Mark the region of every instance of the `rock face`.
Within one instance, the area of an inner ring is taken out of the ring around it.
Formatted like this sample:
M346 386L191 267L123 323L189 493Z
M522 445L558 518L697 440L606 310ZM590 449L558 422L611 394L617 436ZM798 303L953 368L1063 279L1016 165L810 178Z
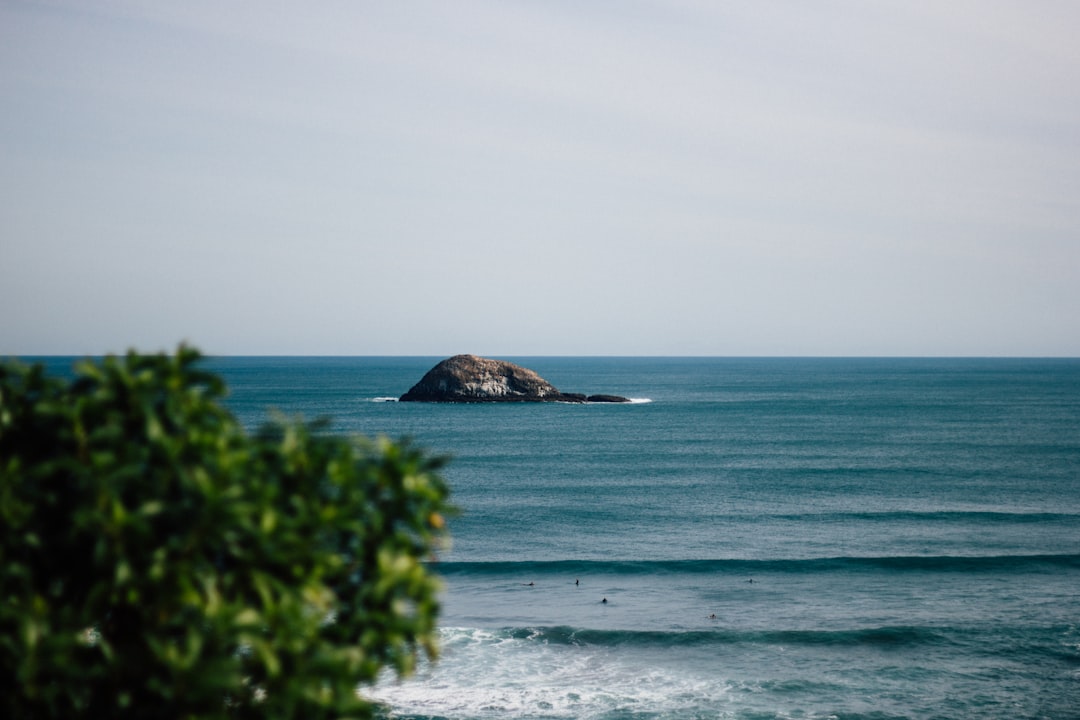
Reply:
M457 355L442 361L424 375L422 379L401 397L399 401L455 402L628 402L627 398L611 395L598 395L590 396L574 393L563 393L533 371L509 362L468 355Z

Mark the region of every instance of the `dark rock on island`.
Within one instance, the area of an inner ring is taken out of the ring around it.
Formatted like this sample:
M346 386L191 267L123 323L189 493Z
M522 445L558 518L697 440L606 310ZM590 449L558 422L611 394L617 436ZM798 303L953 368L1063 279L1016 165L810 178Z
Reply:
M607 394L595 394L587 396L586 402L602 403L607 402L614 403L629 402L629 399L624 397Z
M626 398L608 394L590 395L574 393L563 393L533 371L509 362L468 355L457 355L442 361L425 374L410 390L400 397L399 401L444 402L565 402L577 403L594 402L621 403L630 401Z

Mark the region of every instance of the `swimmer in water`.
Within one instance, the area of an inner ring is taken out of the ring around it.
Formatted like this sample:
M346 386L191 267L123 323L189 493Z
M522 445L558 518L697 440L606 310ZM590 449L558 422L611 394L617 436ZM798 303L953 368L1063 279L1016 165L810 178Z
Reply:
M602 599L601 604L607 604L608 602L607 598L606 597Z

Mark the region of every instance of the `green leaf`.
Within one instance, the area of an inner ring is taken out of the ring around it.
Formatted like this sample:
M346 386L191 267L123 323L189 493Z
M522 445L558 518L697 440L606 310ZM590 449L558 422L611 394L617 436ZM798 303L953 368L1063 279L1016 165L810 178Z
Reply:
M220 378L199 369L199 352L182 345L173 356L130 353L78 364L74 379L49 378L42 367L0 362L0 561L0 677L17 678L0 697L0 714L6 717L83 717L143 718L167 707L172 715L201 718L370 716L371 706L355 697L356 685L373 681L383 667L410 672L420 651L434 656L438 583L422 564L444 543L449 490L436 472L445 462L402 442L334 437L323 424L280 420L250 437L218 402L227 390Z

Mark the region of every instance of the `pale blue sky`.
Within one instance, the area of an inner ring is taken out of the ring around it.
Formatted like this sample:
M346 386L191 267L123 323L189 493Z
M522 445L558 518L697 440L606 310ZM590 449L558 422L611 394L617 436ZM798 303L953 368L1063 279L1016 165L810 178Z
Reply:
M214 354L582 355L1080 355L1080 2L842 1L278 2L0 1L0 355L169 349L184 339Z

